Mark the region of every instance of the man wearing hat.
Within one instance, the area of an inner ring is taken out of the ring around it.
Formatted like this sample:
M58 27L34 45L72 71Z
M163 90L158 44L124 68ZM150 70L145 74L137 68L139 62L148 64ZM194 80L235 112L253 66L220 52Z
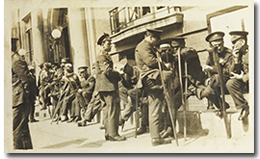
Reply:
M104 34L99 38L97 43L100 47L102 53L97 57L96 62L96 83L94 91L95 92L86 112L85 119L86 121L90 121L97 112L92 110L98 110L102 109L103 111L103 121L105 129L105 139L112 141L123 141L127 138L119 135L118 130L119 121L120 107L120 103L119 105L120 100L118 92L118 83L120 80L120 76L118 72L113 69L113 62L109 54L111 47L111 40L108 34ZM103 109L100 106L104 106ZM99 102L106 104L101 104Z
M77 92L80 87L80 82L78 77L76 73L73 72L73 67L71 63L66 63L64 67L65 71L63 78L62 78L65 82L64 86L62 87L62 91L63 89L65 93L66 92L62 100L61 109L61 122L63 122L67 120L68 118L68 110L72 108L71 107L72 102L75 98Z
M182 76L183 90L185 89L185 76L187 72L188 77L188 79L187 92L183 91L183 93L187 93L187 98L193 94L198 96L197 91L199 87L203 86L204 82L207 78L206 74L202 71L202 69L200 61L197 53L196 50L190 47L186 47L185 44L185 38L181 37L174 37L167 39L163 40L161 46L160 44L160 49L162 53L161 55L163 60L166 64L166 66L171 66L171 68L174 73L173 86L174 86L173 91L174 89L174 104L176 111L180 108L182 104L182 100L180 80L179 72L181 71ZM166 113L166 128L161 133L162 138L166 137L174 135L173 134L172 125L168 111L167 106L165 111ZM180 51L181 66L181 70L179 70L178 51ZM185 70L185 61L187 65L187 71L186 73ZM176 119L174 119L174 122L176 122Z
M33 147L32 145L30 133L28 125L28 117L30 109L28 104L29 98L30 89L29 88L29 84L32 80L30 75L29 72L27 64L18 53L17 50L17 43L18 39L16 38L12 38L12 92L12 100L13 122L13 149L32 149Z
M248 32L244 31L232 31L229 33L231 36L231 41L233 45L233 48L232 53L234 58L233 59L230 68L230 74L231 76L229 80L227 81L226 86L229 92L232 97L234 102L237 109L241 109L241 112L239 117L238 120L241 120L247 122L249 113L249 108L247 100L244 98L243 94L243 90L246 85L248 86L249 76L249 69L248 64L249 66L249 62L248 55L249 57L248 51L247 38Z
M73 100L71 109L70 113L71 119L67 121L70 122L74 121L76 122L81 119L80 113L80 109L86 109L86 108L89 103L93 93L95 84L95 79L93 76L89 76L87 72L88 67L86 66L80 66L79 68L78 66L78 71L81 88L79 88L77 93L76 94L76 98Z
M164 95L162 87L161 79L156 52L158 47L160 43L160 35L162 32L162 30L152 29L147 29L144 38L137 46L135 50L135 57L136 63L140 71L140 78L137 84L137 88L143 88L148 95L149 105L149 125L151 141L153 146L170 143L172 142L169 140L162 139L160 135L160 129L162 114L162 104L164 99ZM170 76L171 72L163 71L164 75Z
M215 63L216 59L214 55L212 55L216 52L219 58L219 60L220 66L222 70L224 83L226 83L229 78L229 74L230 62L231 62L233 57L232 56L230 48L224 47L224 42L223 38L225 34L224 33L224 32L217 31L210 34L206 37L206 41L209 42L211 49L207 52L209 52L209 56L206 62L206 64L203 68L203 71L209 73L211 76L209 82L209 83L206 88L201 90L200 95L201 98L206 97L210 99L215 106L219 109L221 108L220 105L221 101L220 92L220 87L219 89L220 82L217 68L217 64ZM216 113L216 115L222 118L222 114L220 110L219 112ZM230 107L228 103L225 104L226 110Z

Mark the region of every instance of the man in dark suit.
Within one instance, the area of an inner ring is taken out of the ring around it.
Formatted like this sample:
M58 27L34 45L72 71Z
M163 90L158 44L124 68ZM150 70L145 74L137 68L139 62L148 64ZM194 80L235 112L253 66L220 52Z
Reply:
M27 64L17 52L17 44L16 44L18 39L12 39L12 99L13 121L13 148L16 149L33 149L28 125L28 117L30 109L28 104L29 98L30 89L28 84L31 83L32 79L29 73L28 67Z
M158 47L160 43L160 36L161 30L151 29L147 29L144 39L138 44L135 50L135 58L137 65L140 70L140 78L137 84L137 88L144 88L144 89L148 96L149 104L149 120L150 136L152 140L152 145L154 146L162 144L171 143L171 141L161 138L160 133L160 129L162 114L162 104L164 99L164 95L162 87L161 78L156 53L155 47ZM171 74L171 71L163 71L165 77L166 81Z
M243 90L247 85L248 87L249 77L249 66L248 68L249 62L249 55L248 51L247 38L248 32L242 31L233 31L229 33L231 36L231 41L233 45L233 49L232 53L234 57L233 61L231 63L230 72L231 78L227 81L226 86L229 92L232 97L234 102L237 109L241 109L241 112L239 117L238 120L242 120L243 122L248 120L249 110L249 106L247 101L244 97L243 94Z

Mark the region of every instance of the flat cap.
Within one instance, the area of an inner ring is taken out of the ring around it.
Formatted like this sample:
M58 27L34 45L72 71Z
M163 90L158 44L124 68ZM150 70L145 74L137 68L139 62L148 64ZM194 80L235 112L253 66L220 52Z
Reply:
M69 62L69 58L62 58L61 62L64 63L68 63Z
M231 36L231 42L233 43L239 39L243 38L247 38L246 37L248 34L248 32L244 31L232 31L229 33Z
M149 35L153 35L159 37L160 35L163 31L163 30L156 29L152 29L146 28L146 34Z
M86 69L84 70L88 69L88 66L82 65L83 66L79 66L78 69L78 70L81 69Z
M205 40L208 42L210 42L218 40L223 40L223 38L225 34L225 33L220 31L216 31L216 32L211 33L207 36Z
M103 41L109 37L110 37L109 34L105 33L98 39L97 44L100 45L101 45Z
M171 48L171 45L168 43L164 43L160 45L160 49L162 50L166 50Z

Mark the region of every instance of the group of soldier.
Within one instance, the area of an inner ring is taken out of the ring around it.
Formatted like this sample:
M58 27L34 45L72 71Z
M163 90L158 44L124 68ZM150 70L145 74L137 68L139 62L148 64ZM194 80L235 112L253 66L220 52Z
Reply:
M190 47L185 47L185 38L181 37L177 37L161 40L160 37L162 30L154 29L147 29L145 33L144 38L135 48L135 56L136 66L130 66L127 60L123 60L118 63L113 63L110 53L111 49L111 40L109 34L104 34L98 39L97 43L100 47L101 52L97 56L96 63L92 65L92 76L88 72L88 66L82 66L78 67L78 75L73 72L73 66L67 58L62 59L60 67L56 64L46 62L40 66L42 68L39 74L38 93L40 103L43 109L48 109L53 121L57 121L77 122L78 126L86 126L87 122L91 122L94 116L101 111L103 115L103 126L105 130L105 139L111 141L123 141L127 138L119 135L118 130L119 126L124 124L135 111L137 111L141 119L140 125L136 132L138 135L150 131L151 142L153 146L170 143L167 137L174 137L177 112L180 107L185 104L184 98L186 99L193 94L199 99L206 98L213 103L217 110L216 115L223 119L223 109L227 109L230 107L228 103L221 103L221 83L224 82L223 86L230 94L234 101L236 107L241 110L238 120L247 121L249 113L249 108L247 100L243 97L243 90L248 83L249 79L248 70L248 52L247 37L248 33L244 31L234 31L230 32L233 48L231 50L224 46L224 32L214 32L208 35L205 40L210 44L209 56L207 60L206 65L202 67L196 50ZM27 108L33 107L36 96L30 83L35 82L32 77L26 63L16 51L16 48L12 48L13 99L14 125L14 148L32 148L32 144L24 147L24 142L31 143L28 126L28 117L29 111ZM31 122L37 121L33 117L29 119ZM217 68L219 63L221 69Z

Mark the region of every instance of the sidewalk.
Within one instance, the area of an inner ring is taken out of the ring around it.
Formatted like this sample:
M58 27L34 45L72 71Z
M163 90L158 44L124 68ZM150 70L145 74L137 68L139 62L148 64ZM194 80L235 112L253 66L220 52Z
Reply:
M231 114L232 139L227 139L224 125L224 121L215 116L211 111L203 111L200 114L200 118L202 129L199 133L191 135L187 135L187 141L184 141L183 134L178 134L179 142L179 147L177 147L174 138L171 144L155 146L154 148L151 144L149 133L145 133L134 138L134 122L132 126L130 120L126 122L123 133L121 131L121 127L119 127L119 131L120 135L124 135L127 137L127 141L115 142L106 141L104 137L104 130L100 130L99 128L102 124L94 122L90 123L85 127L79 127L74 123L65 123L67 122L56 124L57 123L50 124L51 121L46 110L40 112L39 117L36 118L39 122L29 124L34 148L34 150L29 152L37 152L41 153L46 152L50 153L54 152L73 153L149 153L207 153L211 152L215 153L222 152L228 153L232 152L236 152L240 153L245 152L254 152L254 114L250 113L249 120L250 123L248 132L243 132L241 121L237 120L239 113ZM191 98L190 103L198 102ZM251 107L251 113L253 111L253 107ZM182 116L180 112L178 116ZM43 114L47 114L45 118ZM177 127L179 129L178 124Z

